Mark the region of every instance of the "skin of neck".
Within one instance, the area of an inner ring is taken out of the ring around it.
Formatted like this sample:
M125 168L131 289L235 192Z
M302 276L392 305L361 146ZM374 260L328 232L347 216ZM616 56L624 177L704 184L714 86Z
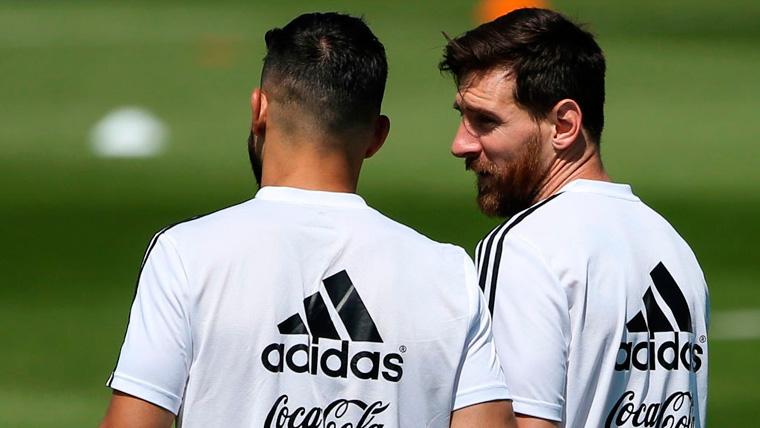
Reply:
M363 162L363 158L339 149L326 150L324 147L336 146L336 142L326 141L324 137L314 136L307 137L293 133L283 136L269 130L262 154L263 165L261 186L281 186L323 191L356 193L360 170Z
M591 141L584 131L580 131L574 143L565 149L561 150L554 149L550 157L546 175L539 186L533 202L537 202L547 198L558 192L564 186L577 179L585 179L610 182L611 179L604 169L598 144Z
M256 147L262 162L261 186L279 186L322 191L356 193L362 162L376 153L384 143L390 129L390 120L384 115L377 115L371 124L363 125L337 133L326 130L320 123L320 119L314 113L292 104L283 104L269 97L258 87L252 94L251 101L253 115L252 126Z

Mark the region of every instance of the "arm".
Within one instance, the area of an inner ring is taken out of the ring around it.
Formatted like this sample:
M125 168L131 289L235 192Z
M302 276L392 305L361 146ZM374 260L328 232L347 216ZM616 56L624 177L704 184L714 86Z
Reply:
M539 418L536 418L529 416L521 414L516 414L516 428L559 428L559 423L557 422Z
M497 401L482 403L462 408L453 412L451 420L450 428L470 428L474 427L481 428L516 428L515 419L510 401L502 400Z
M465 339L463 361L458 377L450 426L460 428L515 428L510 392L505 384L502 369L496 354L496 350L491 330L491 321L484 298L477 284L477 275L469 257L463 254L464 262L465 287L470 306L469 330Z
M107 384L114 392L104 423L106 427L136 426L155 427L168 425L157 425L152 423L166 420L169 424L180 408L192 358L192 342L189 323L187 299L187 281L183 266L175 247L166 235L158 234L151 243L140 273L137 290L130 314L126 336L115 368Z
M562 418L565 404L565 388L567 377L567 363L570 339L570 325L568 304L565 292L543 256L535 247L513 232L504 243L501 264L497 277L495 302L493 308L494 337L506 380L513 395L513 406L516 413L518 427L556 427Z
M148 402L124 393L118 391L114 391L112 398L105 417L99 428L166 428L170 427L174 420L174 415L169 411Z

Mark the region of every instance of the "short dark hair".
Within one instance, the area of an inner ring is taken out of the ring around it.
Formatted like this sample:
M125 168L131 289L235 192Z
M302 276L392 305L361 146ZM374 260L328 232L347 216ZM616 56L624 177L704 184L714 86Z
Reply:
M516 102L527 110L536 118L544 118L559 100L569 98L577 102L583 114L583 125L596 143L600 142L604 121L605 86L604 81L606 67L603 52L592 35L559 13L550 10L534 8L516 10L478 27L454 39L450 39L444 51L444 56L439 66L440 70L451 73L459 86L471 73L485 72L497 67L504 67L516 80L514 97Z
M272 89L275 93L275 98L281 101L295 103L313 113L323 127L332 132L339 132L354 128L358 125L369 124L373 115L379 114L387 76L387 62L384 47L361 18L335 13L310 13L301 15L282 28L274 28L266 33L265 40L267 49L262 74L262 85Z

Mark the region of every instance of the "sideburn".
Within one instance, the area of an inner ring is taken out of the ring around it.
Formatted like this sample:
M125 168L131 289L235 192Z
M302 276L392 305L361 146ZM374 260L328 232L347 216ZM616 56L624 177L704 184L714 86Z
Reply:
M263 164L261 154L256 152L256 138L252 131L249 134L247 143L248 149L249 159L256 182L258 187L261 187L262 174L263 168Z

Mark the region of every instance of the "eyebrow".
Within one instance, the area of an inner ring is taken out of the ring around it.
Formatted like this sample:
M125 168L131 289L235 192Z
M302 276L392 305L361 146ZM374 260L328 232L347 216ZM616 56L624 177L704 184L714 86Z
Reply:
M454 110L459 111L460 113L464 110L462 109L495 119L499 119L499 116L495 112L477 107L467 106L464 107L460 106L458 102L455 100L452 106Z

